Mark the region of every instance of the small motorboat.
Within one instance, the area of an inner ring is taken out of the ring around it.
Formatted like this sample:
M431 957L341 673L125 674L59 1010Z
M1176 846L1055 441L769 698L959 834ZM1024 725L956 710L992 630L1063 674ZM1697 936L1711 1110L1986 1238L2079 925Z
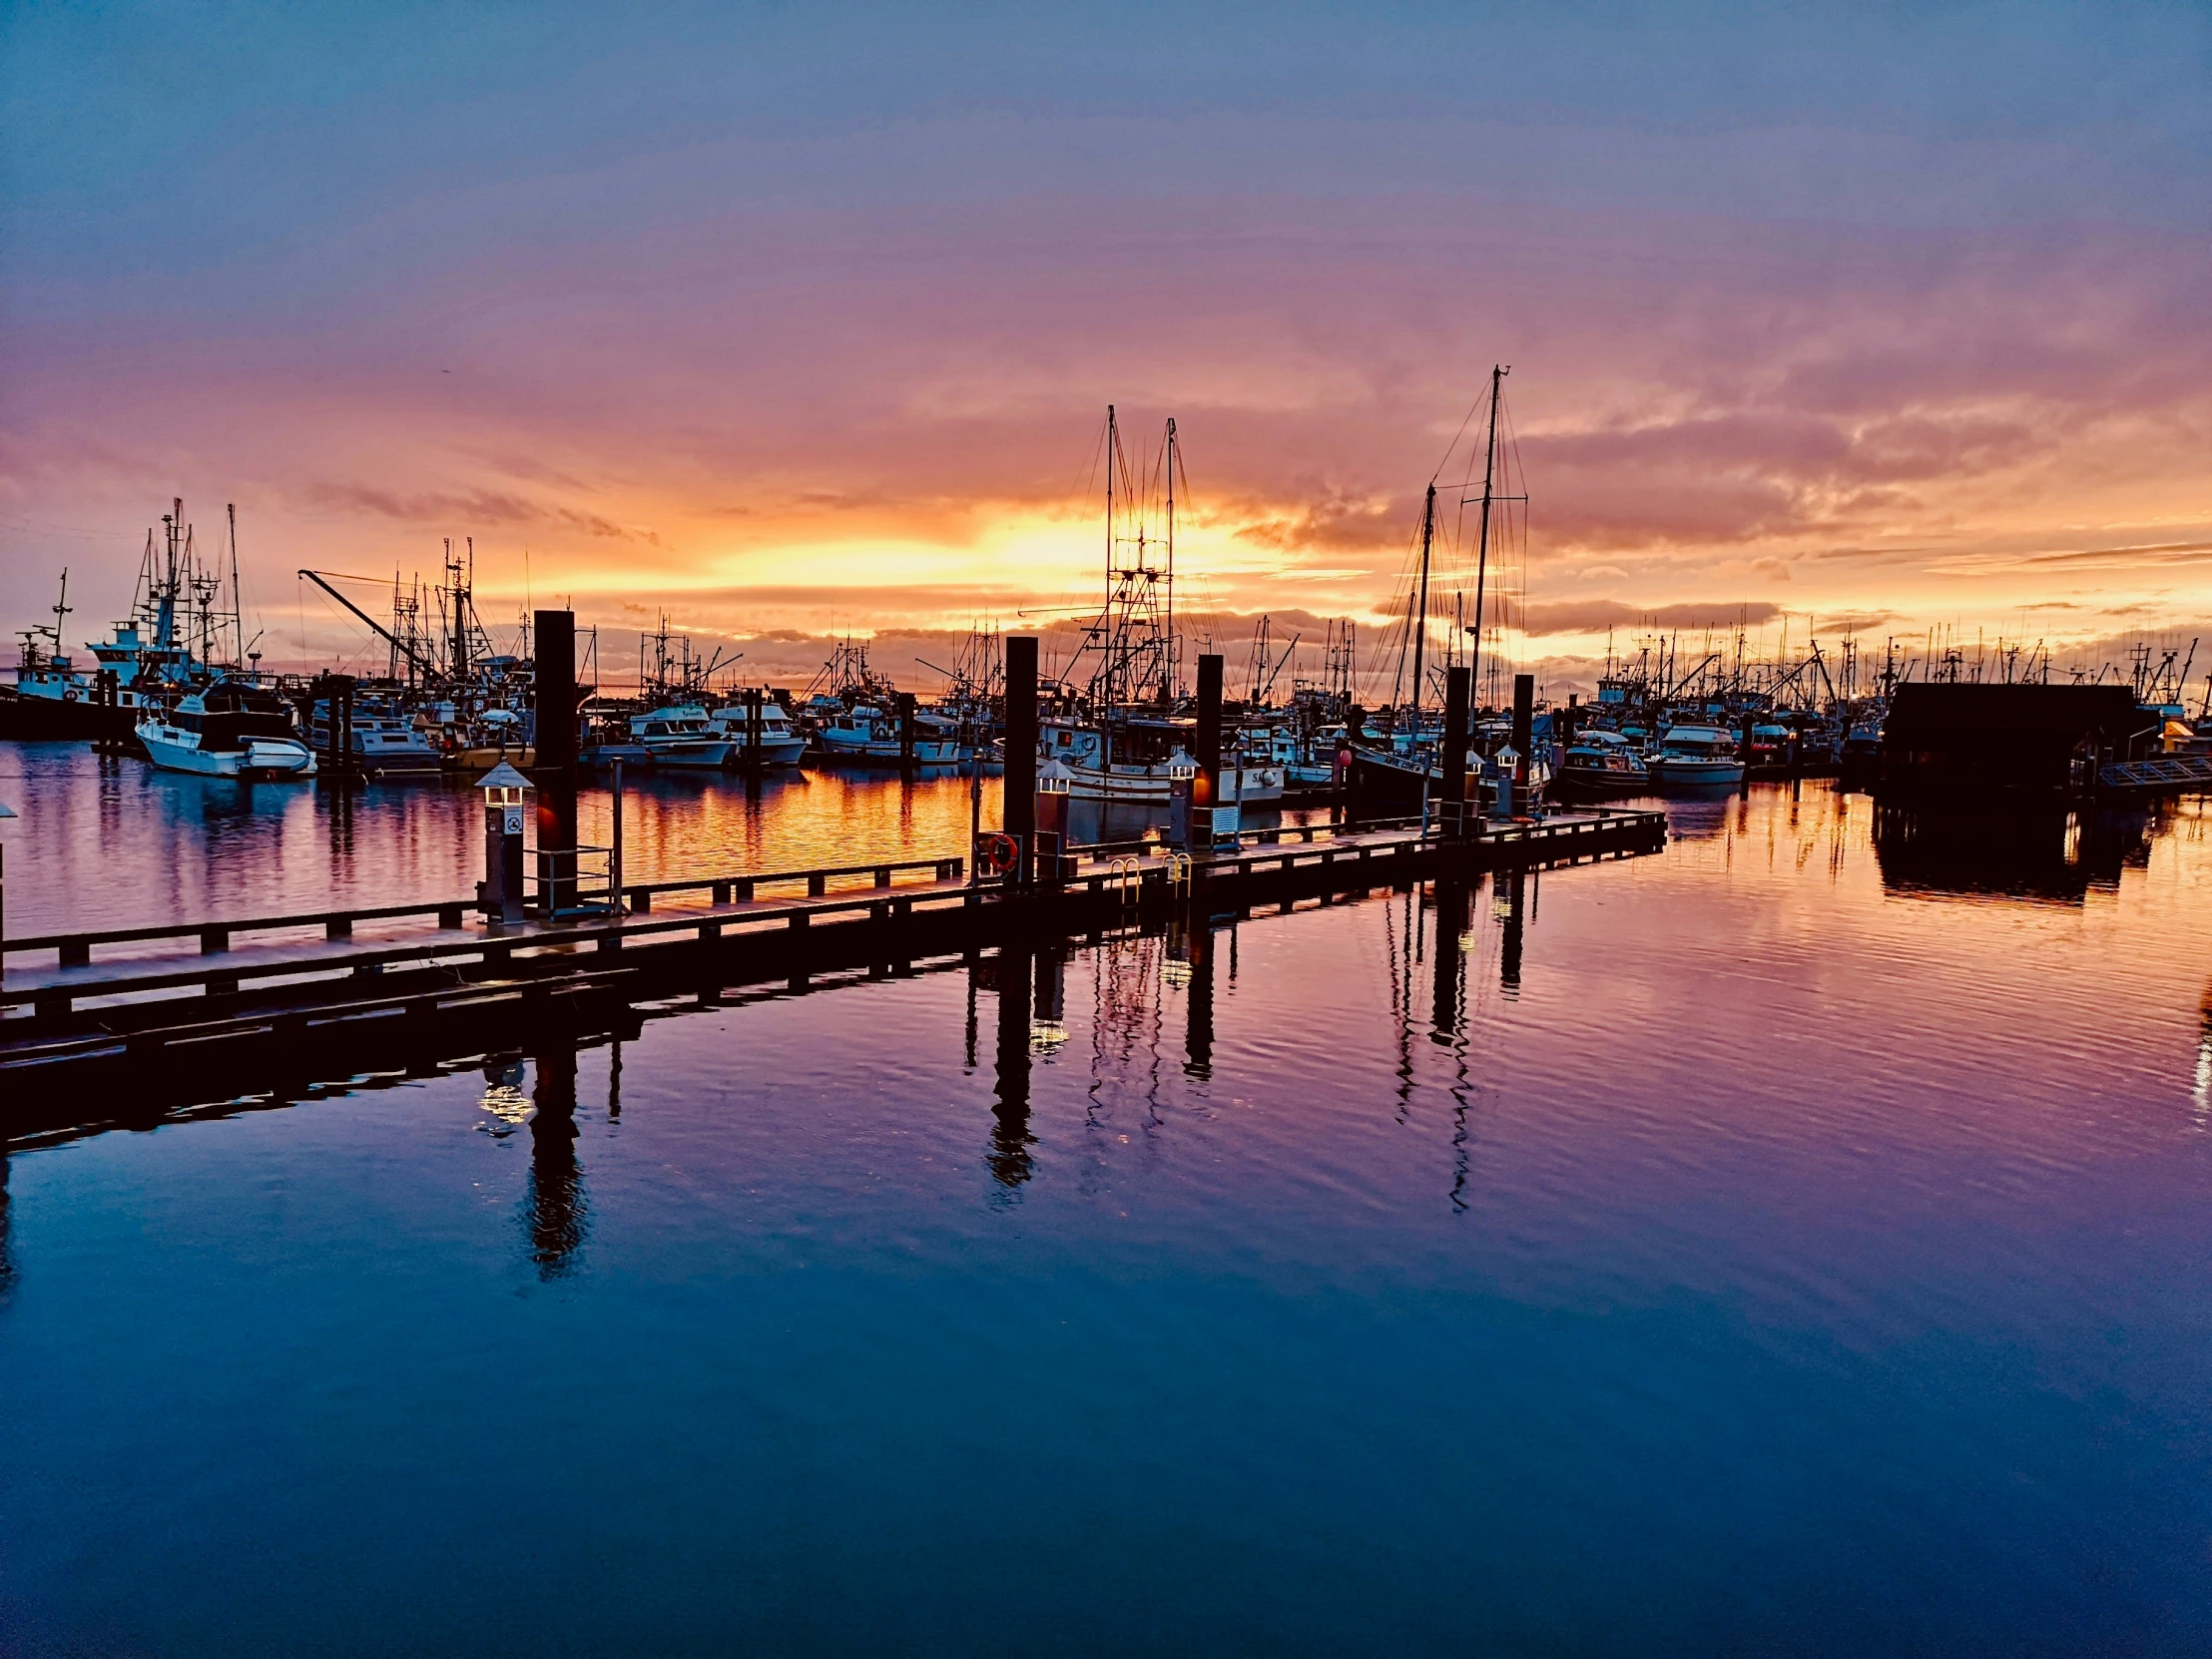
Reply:
M275 693L250 681L222 678L179 700L173 707L146 713L134 731L155 766L167 770L226 778L257 779L309 778L317 771L313 753L298 737L292 710Z
M1647 770L1664 788L1736 788L1743 784L1747 772L1733 734L1717 727L1679 725L1668 729L1661 737L1657 751L1648 761Z

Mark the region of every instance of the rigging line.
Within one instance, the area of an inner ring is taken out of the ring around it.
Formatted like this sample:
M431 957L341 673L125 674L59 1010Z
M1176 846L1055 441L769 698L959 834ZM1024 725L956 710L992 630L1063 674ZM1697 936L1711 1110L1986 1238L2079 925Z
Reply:
M1429 481L1432 485L1439 478L1451 455L1456 449L1482 400L1478 397L1470 406L1457 432L1441 458Z

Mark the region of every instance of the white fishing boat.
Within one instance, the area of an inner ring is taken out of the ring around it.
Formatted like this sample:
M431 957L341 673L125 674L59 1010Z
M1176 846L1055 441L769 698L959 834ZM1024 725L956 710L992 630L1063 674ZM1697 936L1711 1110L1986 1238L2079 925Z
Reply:
M1742 785L1747 770L1732 734L1716 727L1681 725L1667 729L1647 764L1649 773L1662 787L1698 787L1733 788Z
M1104 734L1095 726L1075 721L1047 720L1040 728L1040 758L1066 767L1070 800L1125 804L1168 804L1175 778L1190 776L1197 766L1187 749L1188 729L1181 723L1135 719L1114 724L1110 752ZM1285 781L1285 767L1266 758L1224 755L1221 790L1225 801L1253 805L1281 802Z
M772 766L795 766L803 758L806 740L794 725L788 712L780 703L764 698L761 705L761 719L758 764ZM710 726L733 742L737 758L742 761L751 740L746 706L735 704L717 710L708 716Z
M711 723L704 708L696 704L666 706L630 720L631 737L646 749L654 767L721 770L735 764L736 746Z
M170 708L148 712L134 730L150 759L161 769L211 776L259 779L307 778L316 771L313 752L296 736L292 711L274 693L250 682L225 678L183 698Z
M815 733L825 760L895 765L904 759L898 717L867 704L829 713ZM962 743L956 726L940 717L918 710L913 715L914 728L912 758L917 765L961 765L972 759L972 746Z

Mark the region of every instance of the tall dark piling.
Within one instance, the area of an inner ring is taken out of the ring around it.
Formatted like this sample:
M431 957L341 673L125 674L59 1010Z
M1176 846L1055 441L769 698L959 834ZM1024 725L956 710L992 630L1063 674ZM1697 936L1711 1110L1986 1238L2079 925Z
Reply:
M1221 802L1223 683L1224 659L1219 655L1200 655L1197 666L1196 752L1194 758L1198 768L1193 791L1194 814L1208 813ZM1211 844L1211 820L1209 816L1195 825L1201 844Z
M1011 879L1025 883L1033 866L1038 726L1037 720L1038 638L1014 635L1005 639L1005 763L1003 785L1003 830L1022 849Z
M549 912L572 910L576 902L578 716L574 614L567 610L537 610L533 616L534 668L535 781L537 788L537 841L540 854L540 883Z
M1516 816L1526 814L1529 809L1529 783L1532 761L1534 681L1533 675L1521 674L1514 677L1513 688L1514 697L1511 733L1512 746L1518 758L1513 781L1513 810Z
M746 745L742 759L745 769L758 772L762 765L762 747L765 730L764 695L762 688L747 688L744 695L746 727Z
M899 692L895 698L895 709L898 726L899 764L903 775L911 776L915 766L916 716L916 698L912 692Z
M1463 832L1471 685L1471 667L1455 666L1447 669L1445 692L1440 823L1446 833Z

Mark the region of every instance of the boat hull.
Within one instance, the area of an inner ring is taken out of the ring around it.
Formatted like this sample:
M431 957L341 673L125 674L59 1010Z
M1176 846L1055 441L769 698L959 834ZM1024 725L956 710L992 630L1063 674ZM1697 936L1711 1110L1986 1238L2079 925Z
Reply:
M1172 782L1163 769L1115 769L1110 776L1091 769L1069 766L1068 793L1071 800L1117 805L1146 804L1165 806L1172 800ZM1285 776L1282 766L1225 769L1224 792L1238 806L1268 805L1283 799Z
M686 739L667 742L645 741L652 765L659 769L682 770L726 770L733 764L734 746L727 741Z
M131 737L139 712L133 708L104 706L83 697L72 699L22 694L12 687L0 687L0 741L96 741Z
M900 765L906 754L897 741L880 739L861 740L825 731L819 734L822 759L829 762L868 765ZM916 740L911 750L915 765L941 766L963 765L972 759L972 750L954 740Z
M1662 755L1648 762L1648 769L1654 781L1666 789L1728 790L1740 787L1744 783L1747 768L1743 762L1678 758L1670 758Z
M1548 791L1555 799L1570 801L1594 801L1623 799L1650 794L1656 783L1649 775L1630 775L1571 768L1563 768L1555 774Z
M315 757L304 745L286 740L257 740L242 750L207 751L161 737L158 732L141 726L137 736L150 761L159 769L200 776L254 780L270 780L313 777L316 771Z

